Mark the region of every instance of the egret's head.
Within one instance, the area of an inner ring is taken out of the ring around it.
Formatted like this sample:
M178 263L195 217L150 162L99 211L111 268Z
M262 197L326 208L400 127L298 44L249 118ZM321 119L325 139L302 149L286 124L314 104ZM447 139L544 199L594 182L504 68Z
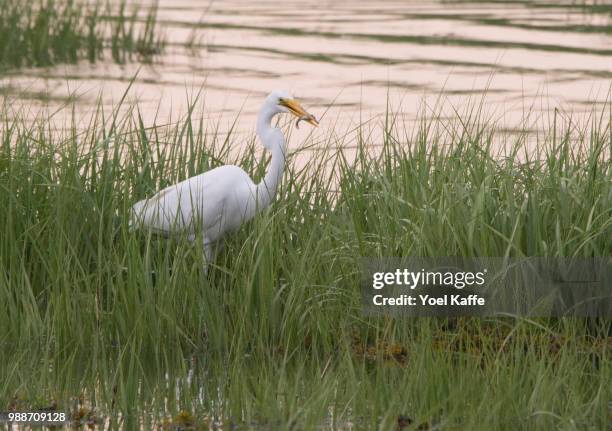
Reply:
M316 118L312 114L308 113L294 97L286 91L276 90L269 95L267 99L267 103L273 105L278 113L290 113L302 120L307 122L314 126L318 126L319 124Z

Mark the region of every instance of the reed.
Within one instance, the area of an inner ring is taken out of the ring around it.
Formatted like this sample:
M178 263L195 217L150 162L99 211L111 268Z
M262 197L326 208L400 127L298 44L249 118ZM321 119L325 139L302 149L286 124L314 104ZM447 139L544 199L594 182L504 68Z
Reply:
M135 59L142 61L151 61L152 57L162 51L164 43L157 21L157 5L151 6L144 17L139 17L136 6L130 6L124 1L114 5L100 1L88 2L77 0L40 0L34 1L0 0L0 68L35 67L49 66L60 63L75 63L81 60L86 60L92 63L101 59L109 52L113 60L120 63Z
M266 160L254 140L240 153L233 133L222 134L192 112L170 125L145 124L135 105L124 115L97 115L86 129L55 132L44 118L29 124L5 107L0 128L0 406L42 407L55 400L60 410L92 412L92 420L129 429L194 425L206 430L218 425L248 429L391 429L405 425L451 429L603 429L609 424L611 387L610 338L589 331L581 320L535 321L524 319L459 319L454 326L443 320L365 317L360 310L359 266L360 256L612 256L612 181L610 113L605 109L582 129L556 115L534 143L523 134L503 135L479 116L457 115L455 119L425 118L412 130L389 112L381 126L344 134L324 127L293 153L276 203L231 237L208 274L202 274L200 248L179 237L167 240L127 229L129 209L134 202L167 185L222 164L236 163L259 180Z

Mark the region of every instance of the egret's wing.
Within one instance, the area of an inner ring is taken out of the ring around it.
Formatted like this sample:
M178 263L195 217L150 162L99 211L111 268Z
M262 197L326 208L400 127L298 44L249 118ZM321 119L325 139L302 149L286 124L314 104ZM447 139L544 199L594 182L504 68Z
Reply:
M214 176L210 176L211 171L165 188L150 198L137 202L132 209L132 225L141 227L145 227L157 232L167 234L173 232L188 231L193 232L197 224L205 230L219 223L223 213L225 197L215 186Z

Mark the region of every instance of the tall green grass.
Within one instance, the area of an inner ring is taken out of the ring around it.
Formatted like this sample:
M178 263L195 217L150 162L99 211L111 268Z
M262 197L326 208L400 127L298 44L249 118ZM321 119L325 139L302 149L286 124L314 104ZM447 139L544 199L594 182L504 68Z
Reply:
M87 128L55 133L43 117L32 125L6 109L1 124L0 185L0 407L37 408L56 401L60 410L95 412L99 421L128 429L195 425L208 430L215 424L242 429L395 429L399 424L444 429L605 429L610 420L611 383L610 338L587 330L585 322L569 319L560 321L395 319L362 315L359 266L360 256L522 256L612 256L612 182L610 113L605 110L581 129L554 114L545 134L530 143L525 134L503 136L481 118L466 113L451 120L424 118L413 130L398 122L391 112L379 128L343 133L324 126L293 153L275 204L231 236L208 274L201 272L202 251L183 238L161 239L144 232L128 232L129 206L162 187L225 163L239 164L257 180L263 177L266 158L254 139L239 153L234 135L221 133L191 112L182 121L168 125L145 124L135 105L126 115L97 115ZM495 143L504 142L505 153Z
M113 61L123 63L135 57L144 61L150 61L154 55L160 52L163 46L163 41L157 21L157 7L153 5L142 23L135 7L129 7L125 1L113 5L99 1L89 2L78 0L38 0L34 1L0 0L0 68L10 68L28 66L40 67L61 63L75 63L82 59L91 62L99 61L109 50Z

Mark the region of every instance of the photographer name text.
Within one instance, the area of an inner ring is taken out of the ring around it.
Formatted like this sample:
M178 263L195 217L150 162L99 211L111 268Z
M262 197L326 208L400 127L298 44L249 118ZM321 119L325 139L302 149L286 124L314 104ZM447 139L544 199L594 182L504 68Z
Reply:
M476 294L465 295L455 294L447 294L439 296L433 296L425 294L413 295L404 294L394 297L387 297L380 294L373 296L372 300L374 305L379 306L482 306L486 305L486 298Z

